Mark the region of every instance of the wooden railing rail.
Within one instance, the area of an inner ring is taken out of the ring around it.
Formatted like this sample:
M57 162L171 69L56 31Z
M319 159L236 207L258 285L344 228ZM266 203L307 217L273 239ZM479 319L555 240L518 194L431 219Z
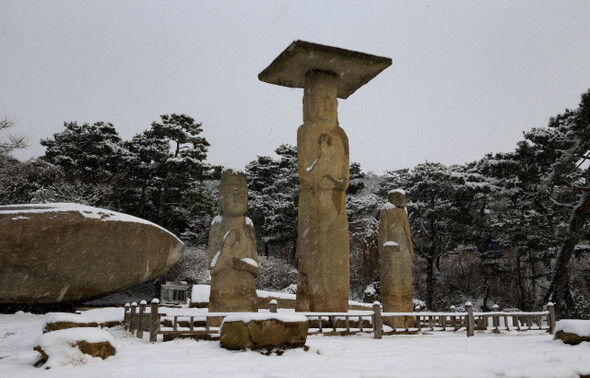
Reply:
M553 303L547 303L547 311L531 312L509 312L499 311L499 306L494 306L492 312L474 312L470 302L465 303L465 312L459 312L452 306L448 312L382 312L380 303L375 301L371 311L329 312L302 312L310 321L310 334L342 331L347 333L360 332L372 332L375 339L380 339L384 334L384 324L391 328L386 334L420 332L424 328L445 331L449 328L455 332L464 328L468 337L474 336L475 330L488 330L491 326L493 331L498 332L502 329L509 330L514 329L519 331L536 329L540 330L545 329L553 335L555 327L555 315ZM212 335L218 333L218 327L211 325L213 319L221 319L232 313L228 312L219 312L199 314L171 314L159 313L159 301L155 298L148 307L146 301L141 301L138 307L137 303L125 304L124 327L141 339L145 332L149 332L149 342L156 342L159 334L164 335L164 339L186 336ZM278 312L277 303L273 299L270 303L269 312ZM171 322L171 327L162 327L162 321ZM402 318L401 322L395 320ZM397 327L400 322L402 327ZM220 320L215 324L221 324Z

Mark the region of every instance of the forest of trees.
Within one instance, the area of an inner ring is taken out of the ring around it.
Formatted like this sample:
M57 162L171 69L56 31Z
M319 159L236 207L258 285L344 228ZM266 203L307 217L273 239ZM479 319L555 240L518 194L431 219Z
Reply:
M590 90L583 94L578 108L552 117L546 127L528 130L512 152L489 154L477 161L451 166L428 161L411 168L385 172L382 176L363 171L359 163L352 163L350 185L347 195L351 249L351 297L362 300L366 287L378 289L377 231L380 211L390 189L403 188L406 192L415 256L413 264L415 298L424 301L428 309L436 310L471 301L484 310L497 303L504 308L538 309L549 301L554 302L561 316L590 318L590 240L588 220L590 212ZM25 140L8 133L17 127L9 121L0 122L0 204L55 202L76 202L132 214L162 225L178 235L190 246L184 258L168 276L196 283L207 279L206 265L194 263L203 253L210 222L216 211L216 193L221 168L207 164L208 141L200 135L203 126L188 115L163 115L146 130L124 142L112 124L103 122L89 124L65 123L63 131L40 141L46 148L45 155L22 163L10 156L12 150L25 147ZM246 166L249 190L249 215L255 225L262 272L256 284L263 288L292 290L296 280L297 248L297 152L295 146L279 145L275 157L259 156Z

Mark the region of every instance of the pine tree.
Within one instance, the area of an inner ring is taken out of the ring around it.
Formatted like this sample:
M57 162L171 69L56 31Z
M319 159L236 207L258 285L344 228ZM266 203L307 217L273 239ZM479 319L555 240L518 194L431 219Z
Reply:
M91 199L89 204L116 210L120 207L117 188L121 185L123 180L122 163L128 152L123 146L122 141L113 125L109 123L97 122L91 125L86 123L80 126L76 122L64 123L65 130L59 133L54 134L52 138L42 139L40 144L47 148L45 155L40 158L63 169L67 181L72 185L78 187L80 191L79 196Z
M53 195L55 192L55 188L62 186L65 182L65 177L61 168L56 166L41 159L33 159L23 162L10 158L0 159L0 205L33 203L42 202L41 198L50 198L51 202L58 202L53 200Z
M380 209L387 199L377 195L376 192L380 185L382 178L371 172L363 173L359 163L351 163L350 185L355 189L347 191L347 209L349 225L350 249L350 290L353 298L361 299L367 286L379 280L378 232Z
M196 216L203 216L212 212L213 201L204 182L208 178L210 167L206 162L208 142L205 138L200 136L202 132L202 125L186 114L160 115L160 122L153 122L151 128L136 136L125 145L131 155L126 164L133 185L126 191L127 203L134 206L127 211L157 223L179 234L188 230Z
M502 190L502 200L498 202L503 217L495 232L503 237L502 243L516 252L516 278L522 307L540 306L537 293L541 289L539 281L551 276L551 282L543 300L555 302L557 315L578 316L573 291L569 284L569 263L579 242L589 239L588 220L590 205L590 172L587 162L590 149L590 91L583 94L579 109L570 110L550 119L547 128L536 128L524 133L525 140L519 142L515 151L510 153L489 155L480 162L481 172L498 180ZM554 266L551 272L550 259L554 259Z
M436 273L440 268L440 258L466 243L476 244L475 237L481 235L478 231L484 221L481 214L486 212L487 195L481 195L490 189L484 177L469 171L465 166L447 166L437 163L427 163L418 165L412 170L407 169L387 172L380 190L381 197L386 199L386 194L389 190L399 188L405 190L408 202L407 208L411 226L412 239L415 253L425 260L426 266L426 290L425 294L427 306L434 310L439 306L435 297Z
M572 111L568 110L563 114L551 119L546 132L542 133L538 132L529 136L531 140L551 146L555 152L556 158L551 166L549 175L543 183L544 194L555 206L567 208L569 216L559 237L560 242L557 253L551 281L546 297L555 303L558 317L562 312L563 305L566 314L577 316L576 305L569 286L569 264L579 240L588 239L588 232L586 228L590 214L590 167L587 163L590 158L590 89L582 97L578 109ZM568 205L566 199L574 199ZM541 134L540 139L536 134Z
M542 289L539 283L548 277L552 255L551 251L556 246L554 234L560 218L559 213L542 201L539 195L539 186L547 169L542 167L547 159L542 152L527 142L522 140L514 152L489 155L478 162L478 170L495 182L497 188L495 201L491 206L493 219L490 223L489 231L500 252L511 260L509 267L495 266L496 270L510 269L512 280L506 283L510 290L515 290L513 297L517 299L511 304L525 310L531 310L538 307L539 296Z
M158 198L159 188L154 185L158 175L163 169L162 167L165 163L169 155L170 147L168 143L163 139L155 138L151 130L148 130L136 135L129 141L125 142L125 146L130 153L124 164L128 179L129 184L123 190L122 196L125 197L124 204L124 211L142 218L156 219L155 215L157 212L158 205L153 198Z
M5 120L0 120L0 159L6 158L13 150L25 148L27 147L27 138L23 136L16 136L8 131L15 126L15 122L7 118L3 119Z
M278 160L265 156L261 156L246 166L249 190L249 214L253 221L256 229L257 237L260 241L258 245L264 248L264 254L269 255L271 248L275 248L285 257L296 260L297 222L297 205L299 189L297 170L297 153L295 147L284 144L275 149L275 153L279 156Z

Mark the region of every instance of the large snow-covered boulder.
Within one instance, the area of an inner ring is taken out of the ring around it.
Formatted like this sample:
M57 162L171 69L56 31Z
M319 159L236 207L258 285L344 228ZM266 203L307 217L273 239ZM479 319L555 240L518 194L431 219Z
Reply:
M590 320L582 320L564 319L566 320L561 320L556 323L554 339L558 339L562 340L565 344L576 345L582 342L590 342Z
M102 296L129 288L160 276L170 269L181 258L184 248L183 243L170 232L146 220L107 210L75 204L41 204L37 205L22 205L0 206L0 303L36 304L75 301Z
M220 332L220 340L221 346L227 349L255 349L284 347L288 348L303 347L307 339L308 325L308 319L304 315L294 314L264 313L235 313L225 317Z
M58 366L69 365L80 365L88 363L98 358L105 359L116 354L115 342L113 337L109 332L95 328L77 328L60 330L44 334L38 338L33 349L40 353L41 357L36 366L44 364L47 369Z

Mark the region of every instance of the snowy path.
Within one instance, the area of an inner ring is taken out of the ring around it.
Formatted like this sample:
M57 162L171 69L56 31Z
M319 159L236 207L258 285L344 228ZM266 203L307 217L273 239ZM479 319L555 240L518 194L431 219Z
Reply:
M590 374L590 342L572 347L553 340L551 335L539 332L505 333L500 335L476 333L475 337L467 338L464 333L438 332L431 335L403 336L386 336L381 340L375 340L368 334L343 337L310 336L307 343L309 351L291 350L280 356L265 356L257 352L228 351L220 348L218 342L182 340L153 344L132 337L120 328L110 329L118 342L118 355L105 361L100 360L84 366L68 366L47 370L32 367L39 354L32 350L35 340L41 333L44 316L20 313L16 315L0 315L0 377L58 377L69 376L98 377L160 377L164 376L183 377L193 376L216 377L455 377L576 377L580 374Z

